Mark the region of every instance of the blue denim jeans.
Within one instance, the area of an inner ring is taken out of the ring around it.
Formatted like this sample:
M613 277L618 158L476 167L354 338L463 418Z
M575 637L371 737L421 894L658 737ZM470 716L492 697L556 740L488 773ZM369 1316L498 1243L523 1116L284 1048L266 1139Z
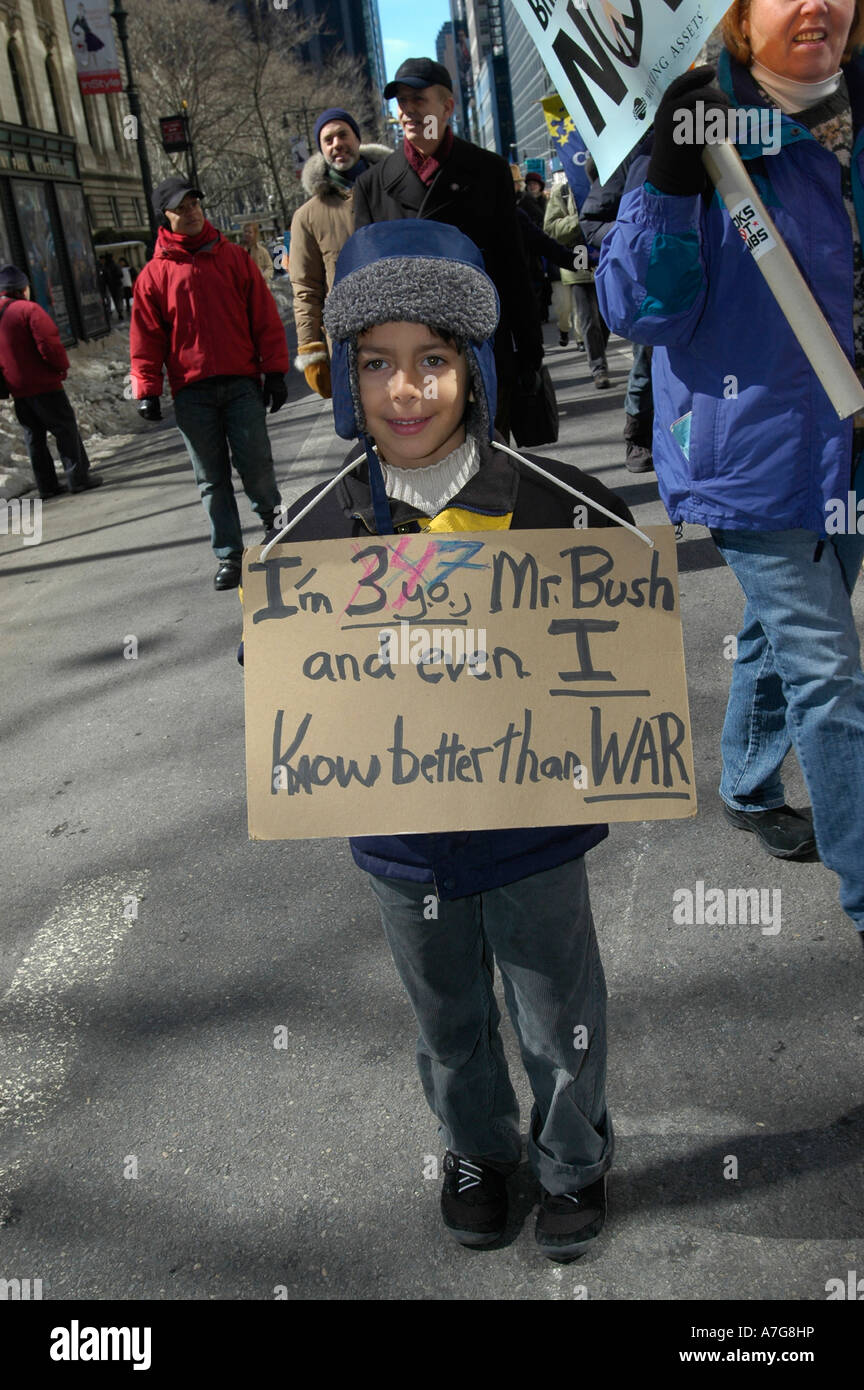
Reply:
M859 930L864 931L864 677L850 598L864 557L864 535L821 537L804 529L764 532L717 529L711 534L744 591L746 602L722 736L723 770L719 794L729 806L744 811L770 810L785 804L780 766L794 745L812 804L815 836L822 861L840 877L840 902Z
M593 1182L612 1166L613 1132L605 1097L606 1047L606 987L592 917L583 857L499 888L449 901L437 901L433 885L370 875L395 965L410 998L420 1030L416 1056L422 1085L445 1148L508 1172L517 1167L521 1154L518 1104L510 1079L498 1028L500 1017L493 990L494 963L498 964L508 1008L534 1098L528 1144L529 1161L543 1188L553 1193L573 1192Z
M202 380L183 388L174 399L175 419L187 448L203 504L210 520L212 549L219 560L240 560L243 552L242 530L231 475L232 461L254 512L260 517L276 510L280 502L261 391L256 379L244 377L223 377Z

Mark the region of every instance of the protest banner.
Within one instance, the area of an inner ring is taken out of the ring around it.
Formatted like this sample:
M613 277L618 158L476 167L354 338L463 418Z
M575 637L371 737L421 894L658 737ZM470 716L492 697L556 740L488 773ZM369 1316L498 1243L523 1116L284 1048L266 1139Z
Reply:
M647 131L663 93L673 79L687 69L727 9L729 0L619 0L618 8L606 0L513 0L514 7L536 46L559 95L595 161L601 182L607 179Z
M622 528L407 535L279 544L262 564L260 546L244 553L243 585L248 813L253 840L412 833L691 817L696 804L673 529L646 527L655 548Z
M64 0L72 46L75 56L80 89L83 95L117 92L123 90L109 9L108 0L88 0L86 6L83 0Z
M562 164L567 181L575 199L577 210L580 210L590 189L590 181L584 167L588 153L572 119L556 93L542 99L540 103L551 139L557 147L557 152Z

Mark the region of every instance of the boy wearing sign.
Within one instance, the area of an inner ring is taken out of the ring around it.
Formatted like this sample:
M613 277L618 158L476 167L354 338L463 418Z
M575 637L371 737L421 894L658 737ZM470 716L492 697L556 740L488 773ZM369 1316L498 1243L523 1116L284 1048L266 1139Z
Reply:
M603 825L355 838L350 841L355 862L369 874L391 952L420 1026L416 1057L423 1087L446 1150L441 1205L444 1224L463 1245L487 1245L504 1232L507 1216L506 1178L521 1161L519 1114L500 1038L492 978L496 959L534 1100L528 1144L529 1162L543 1189L535 1236L544 1255L561 1261L577 1257L600 1232L606 1215L605 1176L612 1163L613 1132L605 1101L605 983L591 914L584 854L609 833ZM291 531L292 541L389 534L572 526L573 499L554 479L568 481L588 497L588 526L633 520L621 500L577 469L543 458L544 477L493 441L496 388L492 340L498 318L498 298L475 245L455 228L422 219L365 226L345 244L323 315L333 345L332 374L335 427L342 437L360 439L352 469ZM314 500L313 491L289 511L288 523Z

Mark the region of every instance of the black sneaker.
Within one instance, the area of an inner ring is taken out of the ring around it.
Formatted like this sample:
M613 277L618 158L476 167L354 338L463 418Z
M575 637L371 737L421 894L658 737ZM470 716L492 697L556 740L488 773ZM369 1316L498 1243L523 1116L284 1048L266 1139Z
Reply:
M785 805L774 810L741 812L722 802L723 812L727 820L736 827L756 834L769 855L782 859L793 860L809 858L816 848L810 807L799 811Z
M593 374L593 383L596 389L606 389L610 387L611 383L606 371L601 369L597 371Z
M606 1218L606 1180L605 1175L589 1186L574 1193L554 1195L544 1190L535 1228L535 1238L542 1253L551 1259L564 1262L577 1258L584 1253L601 1232Z
M222 562L214 577L214 587L218 590L226 590L238 587L241 579L242 569L240 562L228 560Z
M57 486L47 491L40 491L39 496L40 500L47 500L62 495L67 495L69 491L68 486L59 482Z
M445 1175L441 1198L441 1210L443 1221L449 1232L459 1243L469 1246L489 1245L503 1234L507 1218L507 1199L505 1178L500 1172L476 1160L467 1158L447 1150L443 1166Z
M569 332L559 331L559 347L567 347L569 343Z

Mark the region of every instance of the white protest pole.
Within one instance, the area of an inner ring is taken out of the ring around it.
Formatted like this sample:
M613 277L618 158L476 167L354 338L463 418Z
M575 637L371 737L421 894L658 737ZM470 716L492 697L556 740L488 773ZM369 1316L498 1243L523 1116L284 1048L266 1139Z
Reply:
M864 389L762 202L735 147L726 141L704 147L703 162L734 223L741 233L772 293L841 420L864 409Z

